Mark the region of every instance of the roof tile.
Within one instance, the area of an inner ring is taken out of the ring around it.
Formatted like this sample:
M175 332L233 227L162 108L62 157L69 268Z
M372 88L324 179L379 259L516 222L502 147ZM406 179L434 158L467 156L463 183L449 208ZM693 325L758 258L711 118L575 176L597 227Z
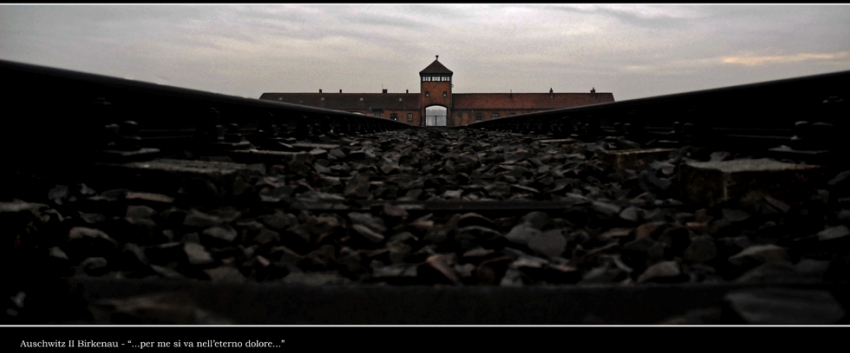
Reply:
M358 110L368 110L372 108L381 108L391 110L419 110L420 93L263 93L259 99L310 106L328 109L351 111ZM359 98L363 98L362 102Z
M452 74L453 72L442 65L439 61L435 60L435 61L431 63L431 64L421 71L420 70L420 74Z
M468 93L458 93L452 94L453 110L486 109L529 109L548 110L603 103L614 102L613 93L602 93L598 92L594 94L590 93Z

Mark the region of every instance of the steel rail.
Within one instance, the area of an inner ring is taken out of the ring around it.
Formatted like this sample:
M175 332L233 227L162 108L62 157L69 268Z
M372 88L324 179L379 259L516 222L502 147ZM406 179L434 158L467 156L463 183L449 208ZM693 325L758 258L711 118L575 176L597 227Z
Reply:
M8 110L4 128L0 130L0 145L7 150L27 151L27 157L53 155L60 159L75 155L95 147L99 141L105 139L104 127L113 126L116 133L138 135L153 132L154 136L176 131L180 137L190 132L222 135L225 128L230 132L237 131L266 132L276 136L278 130L285 130L293 137L304 137L332 131L356 134L416 127L399 122L341 111L227 95L94 74L0 60L0 74L11 89L1 97L0 101Z
M75 92L62 92L62 94L70 93L75 96L86 95L88 90L122 99L142 100L146 98L153 98L148 104L157 104L157 99L175 99L184 101L188 104L194 103L217 106L231 106L249 109L264 109L273 113L289 113L314 114L359 119L365 121L378 121L406 127L410 125L386 119L328 109L228 95L140 81L29 64L0 60L0 71L8 81L20 88L17 92L28 91L16 94L13 92L12 96L22 96L43 97L43 92L56 90L53 85L59 85L63 87L75 88ZM49 96L47 100L64 100L62 96Z
M755 136L767 134L792 135L815 138L834 137L848 130L846 118L849 111L846 99L850 93L850 71L838 72L682 93L531 113L472 123L461 128L478 128L504 130L519 132L546 132L558 135L592 135L607 134L638 135L645 134L652 130L666 130L673 134L708 135L742 134Z

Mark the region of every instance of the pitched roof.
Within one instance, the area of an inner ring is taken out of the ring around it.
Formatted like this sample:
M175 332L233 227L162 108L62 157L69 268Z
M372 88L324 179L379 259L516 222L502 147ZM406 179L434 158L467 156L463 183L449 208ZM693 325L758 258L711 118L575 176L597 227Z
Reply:
M453 72L444 66L437 60L431 63L431 64L421 71L420 70L420 74L452 74Z
M373 108L381 108L389 110L418 110L420 102L420 93L263 93L260 98L262 100L268 100L323 108L328 109L351 111L358 110L369 110Z
M544 110L565 108L602 103L614 102L614 98L612 93L602 93L598 92L594 94L590 93L554 93L552 94L546 93L469 93L465 94L459 93L452 94L453 109L457 110L462 109L536 109Z

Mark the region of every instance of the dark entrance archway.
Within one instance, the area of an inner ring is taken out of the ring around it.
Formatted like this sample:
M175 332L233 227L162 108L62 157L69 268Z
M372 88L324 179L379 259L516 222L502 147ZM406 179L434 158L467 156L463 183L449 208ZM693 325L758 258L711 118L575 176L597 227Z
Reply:
M437 105L433 105L425 108L425 126L447 126L447 108L443 106Z

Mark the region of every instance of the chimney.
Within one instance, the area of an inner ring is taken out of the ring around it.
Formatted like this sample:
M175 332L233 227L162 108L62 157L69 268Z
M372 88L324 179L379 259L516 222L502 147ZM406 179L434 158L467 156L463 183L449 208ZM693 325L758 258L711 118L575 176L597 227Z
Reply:
M550 94L550 98L553 98L553 90L551 87L549 92Z
M319 93L322 93L322 89L319 89Z
M342 89L341 90L340 88L339 93L342 93Z
M591 94L594 98L596 97L596 93L595 88L596 87L592 88L590 92L591 92Z
M409 93L409 89L406 89L406 93Z
M385 94L387 93L387 89L382 89L382 93Z

